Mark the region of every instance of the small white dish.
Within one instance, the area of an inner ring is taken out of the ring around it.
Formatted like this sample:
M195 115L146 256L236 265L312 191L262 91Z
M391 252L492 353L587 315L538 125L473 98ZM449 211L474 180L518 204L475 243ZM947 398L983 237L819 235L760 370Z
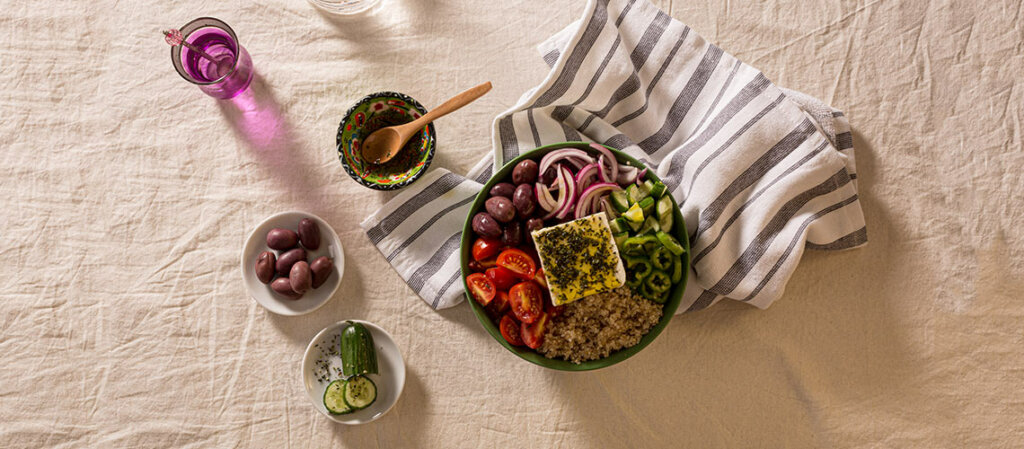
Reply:
M399 349L389 334L377 325L361 320L350 320L360 323L367 328L373 339L378 362L379 374L367 375L377 387L377 400L367 408L343 415L334 415L329 413L323 403L324 392L331 381L339 379L342 359L338 354L340 333L348 325L345 321L340 321L325 328L312 339L305 352L302 363L302 381L315 409L337 423L353 425L369 423L385 415L398 400L403 390L405 381L405 365ZM323 369L320 361L326 362L327 370ZM326 376L326 381L321 379Z
M243 281L250 296L263 307L276 314L290 316L302 315L316 310L328 301L339 288L344 271L344 254L343 247L337 234L324 220L313 214L297 211L291 211L272 215L255 227L249 235L243 247L241 257L241 268ZM274 292L269 285L264 284L257 279L254 268L257 257L262 251L272 251L279 256L281 252L272 250L266 245L266 235L271 229L280 228L296 230L299 222L304 218L310 218L319 226L321 234L321 245L316 251L307 250L307 260L311 262L321 256L327 256L333 259L333 273L323 285L309 291L297 300L286 298Z

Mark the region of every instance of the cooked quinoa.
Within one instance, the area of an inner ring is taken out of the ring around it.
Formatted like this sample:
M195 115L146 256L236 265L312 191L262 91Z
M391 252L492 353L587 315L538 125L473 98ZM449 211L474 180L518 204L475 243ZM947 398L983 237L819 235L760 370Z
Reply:
M549 358L563 358L575 363L603 358L620 349L636 345L641 339L661 318L664 306L645 299L634 293L627 287L621 287L615 290L590 296L566 305L563 314L553 318L543 343L537 351Z

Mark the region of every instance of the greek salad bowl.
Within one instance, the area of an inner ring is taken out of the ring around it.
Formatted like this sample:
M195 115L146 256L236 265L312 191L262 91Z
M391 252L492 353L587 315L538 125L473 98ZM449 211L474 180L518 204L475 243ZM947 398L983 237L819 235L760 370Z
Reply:
M677 204L658 177L641 162L614 148L583 142L563 142L534 149L507 163L486 183L473 202L463 228L460 252L461 271L466 297L481 325L500 345L522 359L546 368L567 371L586 371L612 366L640 352L663 331L679 306L686 284L691 255L685 225Z

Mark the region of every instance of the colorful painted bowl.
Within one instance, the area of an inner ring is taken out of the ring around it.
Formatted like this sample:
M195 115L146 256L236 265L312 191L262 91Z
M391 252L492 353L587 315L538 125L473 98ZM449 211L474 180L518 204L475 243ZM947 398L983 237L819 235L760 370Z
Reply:
M361 156L361 144L370 133L384 127L403 124L415 120L427 112L421 104L409 96L395 92L379 92L364 97L348 110L340 124L336 140L339 159L343 167L350 177L362 185L376 190L395 190L411 184L426 172L434 154L436 144L435 129L433 123L427 125L407 143L400 153L387 163L380 165L375 165L364 161Z

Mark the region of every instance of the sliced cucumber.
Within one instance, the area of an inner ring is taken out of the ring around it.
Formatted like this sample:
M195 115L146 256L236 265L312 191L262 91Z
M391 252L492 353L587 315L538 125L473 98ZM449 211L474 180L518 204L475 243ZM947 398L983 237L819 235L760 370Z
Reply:
M628 194L624 191L619 190L611 193L610 196L610 200L613 207L620 213L626 212L630 206L629 198Z
M625 218L620 217L613 220L608 224L613 234L618 234L626 231L627 226Z
M340 339L340 346L343 374L347 377L355 375L378 373L378 365L372 337L369 331L360 323L348 321L348 325L342 332Z
M638 204L643 212L644 217L653 217L655 209L655 201L652 197L647 197L640 201Z
M641 189L642 188L647 191L649 195L654 196L656 200L658 195L654 195L654 191L655 185L654 181L647 179L649 180L645 180L641 185Z
M628 200L630 205L636 204L644 198L641 195L639 187L635 184L632 184L627 187L626 192L628 196Z
M644 214L641 208L638 204L634 204L622 215L628 222L637 223L643 223L644 219Z
M629 227L634 233L638 231L642 226L644 222L642 221L636 222L630 221L626 222Z
M670 196L667 195L662 197L657 201L656 208L656 212L661 230L667 233L671 231L673 224L674 207Z
M667 190L667 186L661 182L658 181L653 184L653 186L650 190L651 195L656 198L662 198Z
M675 238L665 232L659 231L656 235L659 241L671 252L675 255L680 255L684 253L684 249Z
M344 399L345 380L339 379L330 383L324 393L323 400L324 405L329 413L337 415L352 413L355 410L347 404Z
M660 229L658 222L654 217L648 217L643 224L643 225L638 232L640 235L657 233Z
M671 232L673 224L673 214L669 214L664 216L659 219L659 226L661 231L667 232Z
M359 375L348 379L344 385L344 392L343 397L344 403L353 409L357 410L365 408L372 404L376 399L377 395L376 386L368 377Z

